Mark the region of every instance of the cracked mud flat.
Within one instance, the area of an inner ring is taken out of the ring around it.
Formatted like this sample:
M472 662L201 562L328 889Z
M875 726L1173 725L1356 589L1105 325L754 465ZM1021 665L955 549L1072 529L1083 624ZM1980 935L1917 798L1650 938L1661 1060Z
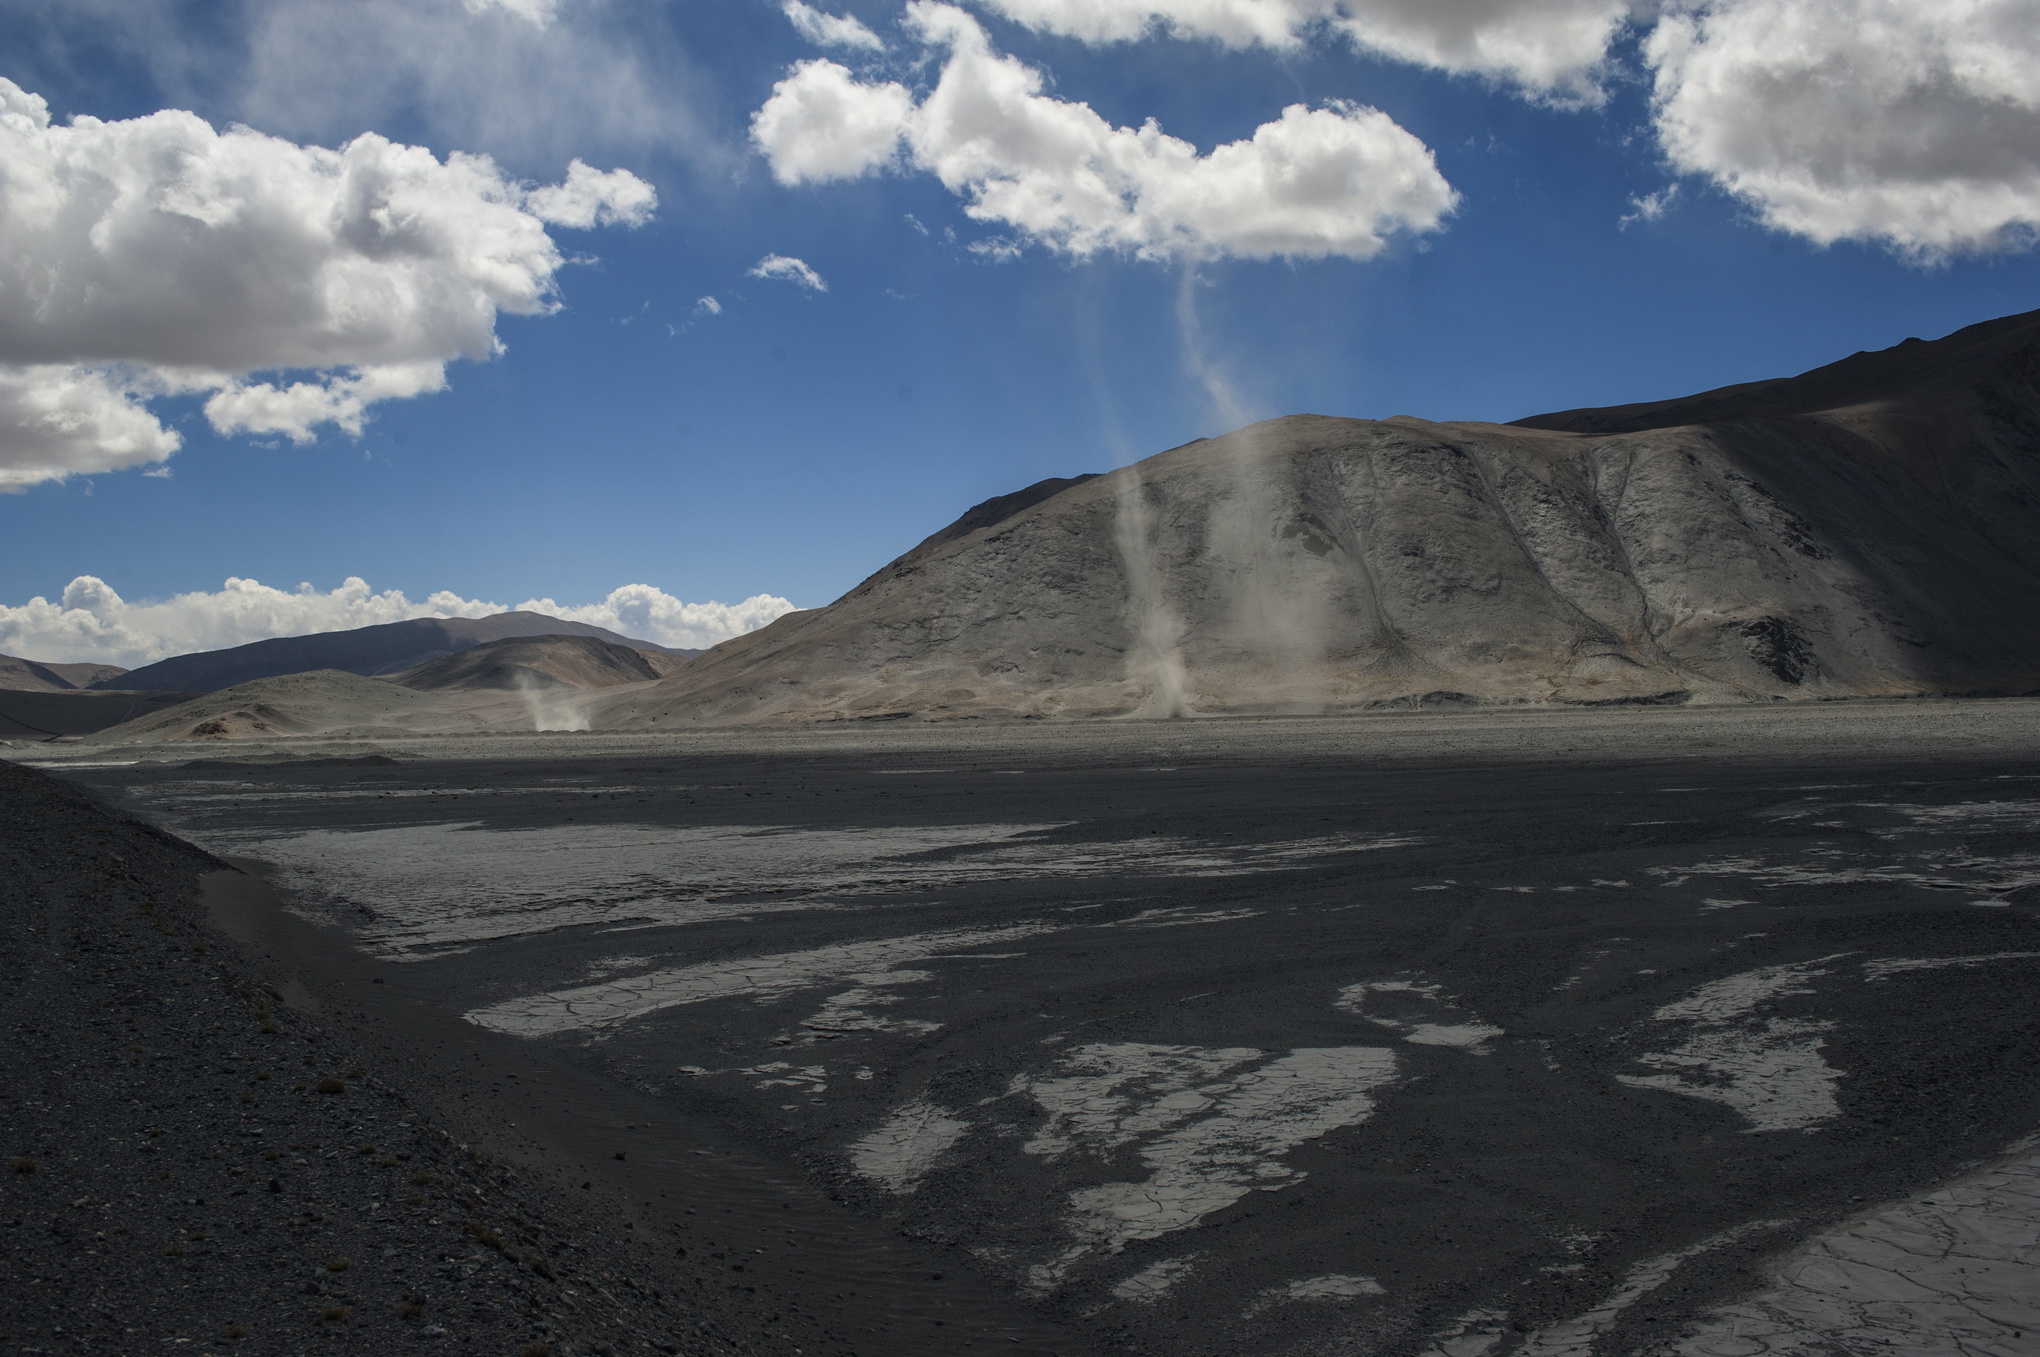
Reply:
M1455 765L1335 756L1279 732L1113 761L919 749L911 762L869 750L718 753L700 744L590 759L426 759L392 768L97 769L75 773L206 848L275 863L298 911L340 927L396 998L435 1005L484 1040L530 1053L522 1084L568 1068L711 1124L845 1202L843 1252L901 1231L1097 1348L1159 1354L1682 1354L2039 1351L2040 1221L2031 1138L2040 1125L2040 787L2024 754L1669 762L1646 741L1585 761ZM930 1352L968 1351L967 1332L948 1328Z

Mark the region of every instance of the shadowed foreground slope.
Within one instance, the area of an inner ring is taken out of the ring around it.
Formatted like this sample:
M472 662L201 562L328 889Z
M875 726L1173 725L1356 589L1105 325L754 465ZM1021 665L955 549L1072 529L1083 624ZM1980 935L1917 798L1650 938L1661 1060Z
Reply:
M627 728L750 721L1342 711L1390 703L1738 701L1883 695L2030 692L2040 680L2040 311L1846 360L1800 377L1732 388L1681 401L1537 417L1515 425L1289 416L1195 443L1066 488L923 543L826 608L795 614L708 652L670 679L599 704L594 725Z

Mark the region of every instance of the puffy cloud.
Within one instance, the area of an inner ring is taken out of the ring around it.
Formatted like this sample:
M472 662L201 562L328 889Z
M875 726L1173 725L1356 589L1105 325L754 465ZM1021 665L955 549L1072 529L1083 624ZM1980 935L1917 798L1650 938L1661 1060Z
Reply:
M724 309L723 305L714 295L705 295L697 299L696 308L696 314L702 314L712 316L718 316L722 314Z
M1220 146L1204 156L1151 121L1137 129L1110 125L1087 105L1044 96L1042 73L995 51L977 21L951 5L911 0L906 24L922 41L948 50L937 84L918 104L897 84L862 82L831 61L797 64L753 119L753 137L783 183L853 178L884 166L902 144L912 165L937 175L976 220L1006 224L1025 237L1078 257L1123 250L1147 258L1373 256L1393 232L1435 230L1458 201L1423 143L1378 110L1340 102L1315 110L1294 104L1248 139ZM865 127L851 143L839 131L844 110L853 111Z
M882 52L885 45L881 39L854 16L835 16L818 10L800 0L785 0L781 10L799 33L811 42L823 46L836 46Z
M1338 34L1359 48L1397 60L1462 74L1475 74L1516 84L1538 94L1566 101L1600 102L1597 80L1611 41L1628 20L1634 0L980 0L986 7L1029 28L1100 44L1138 39L1156 30L1239 48L1258 44L1284 51L1300 46L1314 33Z
M51 661L110 663L132 668L177 654L228 647L268 638L340 630L423 617L479 617L507 611L502 605L441 590L416 603L397 590L376 592L360 577L350 577L337 588L322 594L306 583L288 592L247 579L229 578L218 592L191 592L153 603L129 603L99 577L79 576L55 602L39 596L18 607L0 606L0 652ZM633 584L614 591L598 604L564 607L549 599L527 600L519 609L604 626L631 637L680 648L703 648L764 625L794 608L786 599L760 594L736 604L682 602L651 585Z
M113 374L60 365L0 367L0 493L18 493L27 486L72 474L111 471L162 461L182 446L179 435L162 427L133 391Z
M570 162L566 179L559 185L541 186L525 193L523 206L542 222L572 229L588 229L598 226L621 225L634 228L649 222L658 202L652 186L624 169L599 172L576 158Z
M686 603L650 585L632 584L613 591L600 603L578 606L562 606L550 599L529 600L519 605L520 609L603 627L636 638L675 648L703 649L764 626L796 608L785 598L760 593L733 605L718 602Z
M152 394L215 391L206 412L219 431L276 431L304 440L320 422L357 432L369 403L440 389L446 361L493 355L497 313L540 314L552 309L555 274L565 261L545 225L639 224L656 202L651 187L624 171L598 172L576 160L563 184L533 188L506 177L487 157L434 154L366 133L336 150L300 145L237 126L222 133L191 113L171 110L115 123L88 117L53 126L43 100L2 78L0 85L0 319L0 466L13 486L159 459L178 445L140 403ZM299 370L316 376L286 385L248 381L252 373Z
M368 406L379 401L408 398L445 389L444 365L429 363L367 367L313 382L297 382L285 387L276 384L236 382L209 398L203 407L212 426L221 433L284 434L299 444L314 441L318 424L332 423L351 435L360 435Z
M770 253L748 272L747 276L793 282L798 286L820 292L827 292L827 284L817 272L800 259Z
M1655 71L1656 120L1664 151L1678 169L1707 177L1750 204L1766 224L1824 244L1845 239L1875 240L1922 258L2031 243L2040 224L2040 1L1974 0L1929 4L1914 0L1716 0L1679 5L1648 37L1644 55Z
M753 140L766 152L775 179L786 185L855 178L894 161L914 107L910 93L897 82L861 82L837 62L818 59L798 62L752 119Z

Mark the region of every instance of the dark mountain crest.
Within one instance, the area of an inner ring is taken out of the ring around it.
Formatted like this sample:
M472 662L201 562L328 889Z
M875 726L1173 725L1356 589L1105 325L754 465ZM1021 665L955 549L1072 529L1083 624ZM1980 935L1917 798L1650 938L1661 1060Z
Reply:
M527 612L510 612L477 619L425 618L341 631L260 641L226 649L174 657L121 675L115 683L123 689L211 692L256 679L329 668L370 677L401 672L443 655L458 653L487 642L516 637L559 635L590 637L635 650L685 654L649 642L633 640L603 628Z

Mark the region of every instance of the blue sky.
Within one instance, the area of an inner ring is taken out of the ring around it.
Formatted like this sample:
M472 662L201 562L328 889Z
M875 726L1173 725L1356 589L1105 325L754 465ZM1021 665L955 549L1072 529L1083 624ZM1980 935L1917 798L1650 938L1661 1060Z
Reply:
M225 4L0 2L0 75L47 102L50 127L187 110L222 132L235 123L294 146L339 147L356 136L493 158L506 183L558 184L573 161L626 172L576 208L523 206L568 259L545 275L558 309L492 317L503 351L480 362L445 352L444 389L364 404L359 429L262 414L222 433L207 404L224 383L331 381L387 354L329 347L265 377L261 341L227 334L205 361L229 377L127 390L182 446L97 473L91 451L44 450L0 503L0 649L47 659L122 657L387 617L370 606L272 604L229 617L203 598L140 627L57 615L73 578L95 576L129 604L218 591L229 577L326 594L352 575L418 609L436 591L503 605L544 598L684 642L762 621L766 613L682 616L673 607L769 596L818 607L970 505L1045 477L1104 470L1240 422L1289 412L1505 420L1549 409L1657 398L1768 376L2039 305L2040 147L2015 126L1990 164L1899 165L1855 100L1900 104L1907 79L1931 85L1934 62L1874 70L1861 52L1824 50L1759 0L1673 7L1702 45L1668 57L1658 15L1608 0L1541 0L1555 24L1582 11L1615 14L1596 59L1556 78L1527 65L1522 26L1471 58L1444 39L1411 55L1392 0L1341 8L1308 0L1163 0L1126 6L1146 36L1113 43L1076 31L1053 0L964 6L990 49L1041 73L1043 95L1130 128L1151 119L1202 154L1252 136L1289 107L1380 110L1432 163L1457 204L1430 224L1402 222L1321 256L1195 223L1163 249L1083 240L1044 218L971 219L969 194L944 187L926 113L886 163L787 183L773 171L795 152L753 140L750 121L799 62L836 61L861 93L895 84L920 102L943 76L946 49L902 28L903 5L859 0L816 11L858 19L885 47L817 45L764 0L421 0L417 6L264 0ZM161 350L70 347L16 325L0 362L166 363ZM1913 123L1966 146L1989 103L2040 106L2025 90L1980 87ZM1199 15L1284 4L1302 17L1284 42L1239 44ZM1812 110L1777 93L1791 69L1841 71L1864 85ZM2004 35L1935 18L1918 4L1950 70ZM1667 86L1668 74L1750 82L1709 104ZM771 254L803 261L827 290L750 272ZM660 592L665 613L599 610L625 584ZM1826 0L1842 18L1911 23L1875 0ZM2033 4L2004 0L1988 16L2039 31ZM1751 158L1744 113L1778 146ZM656 209L632 208L625 177L656 191ZM196 292L192 327L227 327ZM0 255L33 252L6 222Z

